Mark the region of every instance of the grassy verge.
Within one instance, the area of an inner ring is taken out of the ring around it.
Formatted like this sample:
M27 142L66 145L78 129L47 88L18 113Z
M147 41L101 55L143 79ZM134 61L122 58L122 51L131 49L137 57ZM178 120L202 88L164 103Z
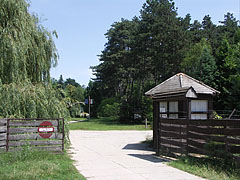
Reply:
M53 154L48 152L38 151L33 151L23 150L25 151L14 153L4 153L0 154L0 179L3 180L23 180L21 179L28 180L64 180L68 179L75 180L85 180L85 178L78 173L77 169L73 166L72 161L66 153L62 154Z
M171 166L190 173L210 180L239 180L240 178L240 169L237 165L226 159L226 160L202 158L183 158L178 160L169 162L170 167Z
M149 130L151 129L148 125L148 129L145 129L145 125L141 124L123 124L118 121L114 118L97 118L99 119L93 118L95 119L91 119L88 121L73 123L69 124L70 130L104 130L102 131L109 130Z

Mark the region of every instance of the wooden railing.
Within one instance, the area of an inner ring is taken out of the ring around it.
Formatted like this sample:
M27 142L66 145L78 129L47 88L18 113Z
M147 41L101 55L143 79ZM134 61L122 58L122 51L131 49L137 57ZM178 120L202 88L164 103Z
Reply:
M157 150L159 154L164 153L171 155L177 156L182 155L189 155L187 156L196 155L202 155L221 156L223 152L229 154L233 157L238 160L240 159L240 120L197 120L175 119L160 119L159 123L158 140L158 145Z

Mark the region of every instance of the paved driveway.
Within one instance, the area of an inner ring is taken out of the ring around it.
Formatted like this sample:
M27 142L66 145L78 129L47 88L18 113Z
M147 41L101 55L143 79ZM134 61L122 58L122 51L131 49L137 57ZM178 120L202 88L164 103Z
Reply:
M152 131L84 131L76 130L74 131L70 131L70 138L72 145L71 151L72 157L76 161L75 166L83 176L90 180L200 180L201 178L192 175L171 167L167 166L165 160L154 156L155 153L144 144L139 143L145 140L145 138L152 135Z

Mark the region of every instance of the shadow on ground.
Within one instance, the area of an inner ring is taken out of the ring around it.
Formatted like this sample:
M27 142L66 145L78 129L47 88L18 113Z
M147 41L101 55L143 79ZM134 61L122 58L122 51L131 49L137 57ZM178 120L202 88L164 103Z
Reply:
M158 157L153 155L154 154L146 154L148 155L144 154L129 154L127 155L131 156L145 160L155 163L169 162L170 160L163 158Z
M138 143L134 144L128 144L124 147L121 149L128 150L140 150L149 151L153 151L153 152L155 151L151 148L150 148L148 144L142 143Z

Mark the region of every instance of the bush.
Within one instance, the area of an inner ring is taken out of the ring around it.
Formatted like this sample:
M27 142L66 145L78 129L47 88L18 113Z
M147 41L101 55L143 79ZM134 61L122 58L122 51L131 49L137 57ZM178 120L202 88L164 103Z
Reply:
M103 117L118 117L120 112L120 104L117 100L116 98L110 98L106 99L102 100L102 101L99 106L97 112L98 110L98 116Z

